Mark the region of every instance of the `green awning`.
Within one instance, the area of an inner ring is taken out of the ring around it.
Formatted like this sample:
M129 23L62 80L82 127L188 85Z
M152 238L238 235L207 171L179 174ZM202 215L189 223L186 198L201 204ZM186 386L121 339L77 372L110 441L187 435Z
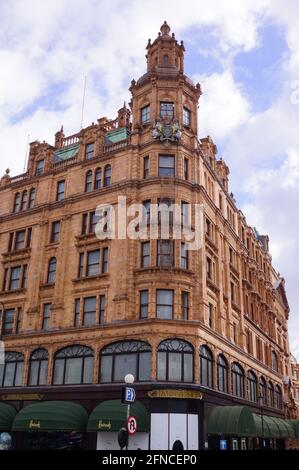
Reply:
M79 144L76 144L71 146L60 149L55 151L53 155L53 163L56 163L68 160L74 157L78 154L79 148Z
M212 410L208 419L208 433L211 434L224 435L241 436L239 437L255 436L255 425L251 411L247 406L215 406Z
M110 401L105 401L98 405L92 412L88 420L87 431L112 431L117 432L120 428L126 426L127 406L119 400L108 400ZM136 417L138 425L137 426L137 432L148 432L149 426L148 412L144 405L140 401L136 401L130 408L130 415Z
M299 438L299 420L293 419L292 419L288 420L288 421L294 430L295 432L296 437Z
M6 431L10 431L11 429L12 423L17 412L16 411L14 407L8 404L1 402L0 403L0 432Z
M15 417L12 428L13 431L26 431L30 430L43 431L85 431L88 417L86 410L80 405L74 402L60 401L46 401L24 407Z
M287 420L270 416L265 416L267 422L271 421L273 423L273 427L271 429L275 430L275 435L274 435L270 437L283 438L295 438L295 432L291 424ZM277 431L278 428L278 433Z

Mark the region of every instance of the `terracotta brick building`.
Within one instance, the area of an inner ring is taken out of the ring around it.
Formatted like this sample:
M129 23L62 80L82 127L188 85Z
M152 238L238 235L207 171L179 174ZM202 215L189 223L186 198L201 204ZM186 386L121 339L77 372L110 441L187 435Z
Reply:
M229 168L217 154L217 148L211 137L198 138L198 107L201 91L184 73L184 44L178 42L165 22L155 41L147 44L147 70L142 77L131 82L132 101L120 109L116 119L101 118L73 136L65 136L63 128L56 133L54 145L37 141L31 143L26 173L12 178L8 172L1 179L0 217L1 285L1 330L6 352L6 360L0 375L0 399L20 411L33 404L59 400L80 404L89 414L100 404L112 399L119 400L121 383L126 372L134 373L137 398L149 415L140 443L136 437L136 446L171 448L174 440L181 440L185 448L216 446L220 435L228 435L229 446L257 447L256 438L267 437L269 446L274 444L274 435L255 432L214 430L208 418L219 409L252 411L257 428L261 414L270 418L296 418L287 377L291 374L287 324L289 313L284 281L272 266L267 237L248 225L229 190ZM97 219L96 209L99 204L108 204L117 209L118 196L126 196L128 204L142 203L149 218L151 204L180 204L183 218L191 207L191 224L194 224L194 206L201 203L204 210L201 247L197 250L186 250L186 240L98 238L95 234ZM106 438L116 433L98 432L98 447L116 446ZM156 429L165 427L165 443ZM100 416L97 432L106 420ZM275 438L283 440L286 436L281 433ZM177 428L183 429L182 434L175 435ZM13 431L25 430L15 425Z

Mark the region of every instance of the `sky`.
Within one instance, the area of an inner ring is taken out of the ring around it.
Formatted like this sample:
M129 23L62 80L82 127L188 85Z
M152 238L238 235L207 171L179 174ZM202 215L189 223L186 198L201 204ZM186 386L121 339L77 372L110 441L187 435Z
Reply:
M218 147L218 157L222 157L230 167L230 187L249 224L270 235L270 247L275 267L286 280L286 288L290 306L289 334L292 351L299 361L299 297L297 264L299 257L299 8L298 0L197 0L150 0L42 0L0 0L0 132L1 142L0 175L9 167L12 176L23 173L28 141L45 140L52 145L55 133L63 123L66 135L77 132L81 125L81 111L84 81L86 75L86 94L83 126L87 126L102 116L114 118L124 101L130 101L129 85L132 79L138 79L145 71L145 49L148 38L155 39L163 21L167 20L178 40L185 40L185 73L202 87L199 112L199 137L211 136Z

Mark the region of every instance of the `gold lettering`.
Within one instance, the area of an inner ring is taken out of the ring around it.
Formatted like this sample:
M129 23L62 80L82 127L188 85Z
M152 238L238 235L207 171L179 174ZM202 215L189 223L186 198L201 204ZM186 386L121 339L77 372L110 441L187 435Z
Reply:
M32 428L39 429L40 429L40 421L36 421L30 420L29 424L29 428L32 429Z
M203 399L203 395L202 392L194 390L184 390L164 389L160 389L156 390L153 390L147 393L152 398L169 398L188 399L199 399L199 400Z
M111 430L112 425L110 421L108 422L103 422L101 419L98 423L98 429L106 429Z

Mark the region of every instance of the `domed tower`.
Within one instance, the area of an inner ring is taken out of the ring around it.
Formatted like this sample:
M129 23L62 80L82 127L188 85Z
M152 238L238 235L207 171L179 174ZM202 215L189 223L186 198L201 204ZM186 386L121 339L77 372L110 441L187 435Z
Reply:
M197 118L198 100L201 94L200 84L194 85L184 73L184 45L182 40L179 44L174 33L170 34L170 28L166 20L161 27L158 36L152 44L149 38L147 46L147 71L137 82L133 80L131 84L133 119L133 130L141 130L139 144L148 139L148 135L144 136L145 131L150 131L155 124L161 122L165 124L177 123L181 131L185 130L183 138L190 146L191 140L197 137ZM168 130L162 128L161 132ZM180 140L174 136L175 141Z

